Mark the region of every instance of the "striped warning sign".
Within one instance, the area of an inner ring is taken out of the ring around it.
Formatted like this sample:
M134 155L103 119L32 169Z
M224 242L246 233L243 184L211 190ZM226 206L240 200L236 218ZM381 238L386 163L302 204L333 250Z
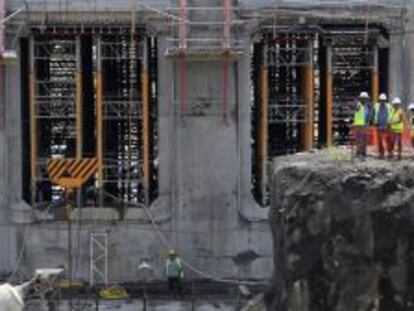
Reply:
M97 172L98 168L98 160L95 158L85 158L81 159L65 158L55 159L48 160L46 164L47 170L49 177L53 183L60 185L67 188L76 188L82 186L91 176Z

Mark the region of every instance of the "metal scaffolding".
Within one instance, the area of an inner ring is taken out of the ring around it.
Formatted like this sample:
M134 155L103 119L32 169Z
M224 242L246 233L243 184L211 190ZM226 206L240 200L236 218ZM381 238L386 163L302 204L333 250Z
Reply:
M380 91L387 92L387 82L386 78L387 64L384 60L388 54L386 47L378 48L379 36L383 35L383 31L377 26L367 27L362 25L300 26L291 27L287 26L271 27L263 25L262 39L254 45L252 69L253 100L252 111L252 147L253 151L252 172L253 193L258 202L263 205L268 203L267 176L269 159L274 157L311 149L316 146L349 145L349 131L353 113L352 108L359 93L363 91L370 92L374 103Z
M90 236L90 281L89 285L92 287L98 285L108 285L108 233L91 233Z
M378 51L377 39L378 31L374 29L369 31L369 37L367 37L367 32L363 30L355 31L355 29L344 29L343 31L325 35L323 44L326 73L326 81L325 88L327 124L326 127L326 142L328 146L337 145L345 145L349 144L349 129L353 113L352 108L359 93L365 91L371 94L371 99L376 102L380 89Z
M24 137L31 136L25 143L30 145L30 159L26 158L30 164L30 173L25 168L24 173L30 174L31 204L35 206L62 199L63 191L57 186L52 186L45 170L46 160L59 157L70 158L97 157L98 163L97 183L90 181L78 195L78 205L118 206L122 202L150 202L157 196L158 186L156 160L158 150L157 117L157 42L155 38L146 36L142 28L137 27L137 31L131 34L131 29L118 27L111 29L107 27L104 33L101 28L98 34L93 28L79 32L75 28L63 34L46 31L42 33L33 32L27 45L22 44L23 53L27 50L29 71L22 62L22 75L29 75L28 82L30 93L23 111L28 110L30 128L24 127Z
M62 198L63 192L59 186L52 186L47 176L45 165L47 159L59 157L74 157L77 152L77 142L80 136L80 131L77 127L80 121L77 109L77 71L79 60L78 52L80 41L72 36L58 36L52 37L45 35L33 35L30 40L31 70L30 77L31 153L32 194L31 198L33 206L48 201L58 200Z
M312 33L281 33L277 34L266 32L261 42L256 44L253 57L254 103L252 107L253 125L252 129L254 154L253 163L253 185L255 197L263 205L267 205L267 165L271 157L312 149L315 135L314 127L314 104L315 92L314 87L316 78L313 64L316 56L315 47L317 36Z
M142 40L137 38L132 43L127 33L114 36L103 36L98 47L100 50L98 62L101 62L103 92L102 97L103 117L103 134L104 138L103 149L103 189L112 195L124 200L137 202L141 187L140 176L141 165L140 140L140 129L139 125L141 116L141 86L139 82L140 75L138 65L142 58Z
M198 5L189 6L187 0L177 0L177 7L167 7L165 13L170 22L172 34L168 39L169 46L167 51L167 55L179 55L184 49L186 54L216 55L221 54L226 50L236 53L243 51L243 42L237 36L237 29L243 23L240 19L235 18L238 8L232 6L231 1L227 0L223 2L212 1L209 5Z

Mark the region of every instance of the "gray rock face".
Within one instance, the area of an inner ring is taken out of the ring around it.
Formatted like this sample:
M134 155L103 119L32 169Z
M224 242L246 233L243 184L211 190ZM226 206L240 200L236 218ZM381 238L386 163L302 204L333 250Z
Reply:
M392 163L373 160L355 163L327 152L313 154L305 154L279 160L273 165L270 216L274 242L275 258L274 287L270 299L271 310L314 311L367 311L414 310L414 163Z

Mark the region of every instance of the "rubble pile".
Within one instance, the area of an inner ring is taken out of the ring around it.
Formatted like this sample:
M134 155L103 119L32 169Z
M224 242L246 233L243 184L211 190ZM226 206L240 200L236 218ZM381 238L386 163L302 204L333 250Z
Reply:
M270 221L272 228L275 256L275 267L272 293L268 296L270 310L319 311L414 310L414 163L407 162L390 162L371 159L363 162L355 162L331 152L326 151L279 158L275 162L272 168Z

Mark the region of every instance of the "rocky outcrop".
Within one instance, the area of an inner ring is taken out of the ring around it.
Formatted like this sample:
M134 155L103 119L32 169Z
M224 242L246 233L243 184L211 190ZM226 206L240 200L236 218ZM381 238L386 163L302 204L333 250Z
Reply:
M407 162L389 162L373 160L362 162L353 162L328 152L313 153L278 159L273 165L272 172L270 217L273 235L275 259L274 286L269 303L271 310L314 311L367 311L414 310L414 164Z

